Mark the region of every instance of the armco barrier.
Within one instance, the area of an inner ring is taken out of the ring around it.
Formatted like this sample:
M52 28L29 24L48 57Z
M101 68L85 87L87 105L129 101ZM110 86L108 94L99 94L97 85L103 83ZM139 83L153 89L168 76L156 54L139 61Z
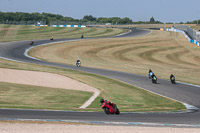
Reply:
M200 47L200 43L197 41L190 38L184 31L175 29L173 28L169 28L171 29L167 29L167 31L171 31L178 32L182 33L187 39L188 41L195 44Z

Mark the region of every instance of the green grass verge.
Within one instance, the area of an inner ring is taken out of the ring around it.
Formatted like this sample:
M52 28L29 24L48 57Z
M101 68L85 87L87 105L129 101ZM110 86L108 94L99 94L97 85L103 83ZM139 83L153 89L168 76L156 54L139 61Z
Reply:
M18 41L23 40L32 40L49 39L53 36L55 39L58 38L80 38L82 34L83 34L85 38L90 37L97 37L112 36L127 32L129 31L125 29L121 29L111 28L110 29L104 28L94 28L90 27L84 28L74 28L56 27L41 27L33 26L15 25L10 25L0 24L0 42Z
M70 77L79 81L87 84L101 90L101 94L89 107L86 111L103 111L99 106L99 99L102 97L116 103L121 111L129 112L136 111L168 111L181 110L185 108L181 103L159 96L138 88L122 82L96 75L88 73L71 70L44 66L40 65L27 64L23 63L17 63L0 59L0 67L4 68L25 69L25 70L40 71L54 73ZM0 108L6 107L11 108L22 108L53 109L58 109L81 110L79 109L72 109L81 105L91 94L79 92L80 91L72 91L60 89L56 89L50 88L29 86L4 83L0 83L0 89L1 93L0 102ZM41 105L37 105L37 103L44 103ZM41 99L36 101L35 102L36 98ZM13 102L13 97L15 99Z
M69 110L73 108L77 108L83 104L92 94L88 92L80 91L69 90L53 88L39 87L35 86L25 85L6 83L0 82L0 107L3 108L12 108L33 109L41 109L62 110Z

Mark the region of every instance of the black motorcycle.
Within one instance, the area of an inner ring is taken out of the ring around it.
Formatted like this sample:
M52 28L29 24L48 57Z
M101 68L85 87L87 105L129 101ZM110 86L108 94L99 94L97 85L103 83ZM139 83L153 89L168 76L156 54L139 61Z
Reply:
M77 67L81 67L81 62L79 61L77 61L76 64Z
M157 84L157 78L154 74L152 77L152 83Z
M172 84L176 84L175 77L173 74L170 76L170 80Z
M32 41L31 40L30 45L33 45L34 42Z

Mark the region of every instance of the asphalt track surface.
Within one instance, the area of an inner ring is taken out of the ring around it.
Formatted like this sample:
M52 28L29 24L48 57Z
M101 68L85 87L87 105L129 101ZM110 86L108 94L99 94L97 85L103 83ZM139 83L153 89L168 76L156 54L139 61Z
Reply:
M119 80L130 84L147 90L156 93L179 101L185 103L192 105L200 109L200 87L179 83L172 85L169 81L165 80L159 79L159 74L156 73L158 80L158 84L152 84L150 80L145 76L116 71L84 67L77 68L76 66L55 63L38 60L30 58L24 55L25 51L31 47L29 44L30 41L19 41L21 42L16 42L0 43L0 57L8 59L22 62L26 62L35 64L39 64L61 68L65 68L87 72L92 73ZM65 111L55 111L33 110L29 110L7 109L0 109L0 120L7 119L32 119L55 120L70 120L90 122L96 123L103 122L122 122L131 123L137 125L140 123L152 123L169 125L172 124L183 124L192 125L196 127L200 127L200 112L198 111L185 112L161 113L122 113L119 115L106 115L102 112L87 112ZM131 37L145 35L150 33L152 31L145 30L141 30L134 29L130 33L116 37ZM81 40L79 39L56 39L52 41L50 40L40 40L34 41L33 46L36 46L48 43L66 41Z

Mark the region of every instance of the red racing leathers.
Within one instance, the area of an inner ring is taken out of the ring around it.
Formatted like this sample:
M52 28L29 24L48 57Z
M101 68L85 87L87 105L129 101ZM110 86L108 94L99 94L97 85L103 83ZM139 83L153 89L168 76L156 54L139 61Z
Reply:
M114 114L116 112L115 107L114 109L115 104L110 102L106 100L104 100L104 102L101 106L101 108L108 108L109 109L109 113L112 114Z

